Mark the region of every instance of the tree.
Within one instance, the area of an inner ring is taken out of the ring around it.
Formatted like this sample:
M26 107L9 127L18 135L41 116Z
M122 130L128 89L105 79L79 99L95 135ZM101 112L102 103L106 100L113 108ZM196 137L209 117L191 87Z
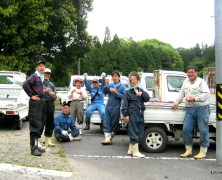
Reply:
M44 5L45 5L45 0L34 1L24 0L14 0L10 1L0 1L0 20L1 24L0 31L0 48L1 52L0 57L0 68L6 70L22 70L26 72L33 67L31 62L36 59L37 55L43 51L41 44L41 38L46 32L48 27L48 23L45 18L44 14L47 10Z

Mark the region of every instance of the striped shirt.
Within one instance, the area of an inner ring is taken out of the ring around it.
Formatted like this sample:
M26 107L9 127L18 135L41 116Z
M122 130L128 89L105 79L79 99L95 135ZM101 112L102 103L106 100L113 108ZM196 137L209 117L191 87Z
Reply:
M43 84L41 78L35 73L34 73L28 77L26 81L24 81L23 86L23 88L26 93L30 98L34 95L38 95L41 98L43 98Z

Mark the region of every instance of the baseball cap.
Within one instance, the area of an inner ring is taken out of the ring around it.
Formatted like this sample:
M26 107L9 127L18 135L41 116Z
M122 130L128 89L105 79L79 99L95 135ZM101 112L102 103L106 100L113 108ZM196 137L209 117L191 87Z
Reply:
M43 72L48 73L52 74L50 69L49 68L45 68L45 71Z
M93 83L99 83L99 79L95 78L94 78L92 82Z
M40 64L44 64L45 66L45 61L41 60L37 62L36 65L37 66Z
M62 107L66 106L66 105L70 107L70 103L68 102L63 102Z
M83 80L81 78L77 78L73 80L75 81L73 82L81 82L82 84Z

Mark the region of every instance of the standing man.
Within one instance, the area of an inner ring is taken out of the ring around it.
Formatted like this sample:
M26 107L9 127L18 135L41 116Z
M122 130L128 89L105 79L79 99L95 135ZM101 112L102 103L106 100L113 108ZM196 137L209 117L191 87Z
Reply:
M112 80L113 82L105 86L104 91L105 94L109 94L107 95L109 96L105 111L105 118L103 124L103 129L105 137L105 140L103 141L102 142L103 145L108 145L112 144L112 140L115 134L118 132L119 128L120 109L121 105L121 101L122 101L124 97L126 92L126 88L125 85L120 82L120 72L116 70L112 74Z
M63 142L76 141L81 140L81 138L79 135L79 131L75 124L75 120L73 118L70 114L70 104L68 103L64 103L62 106L62 112L54 119L55 125L55 138L59 141Z
M83 81L81 78L76 78L78 79L74 79L75 85L75 87L71 88L69 92L68 93L68 98L72 99L71 105L70 110L71 108L70 112L74 120L75 119L77 122L78 127L79 131L79 134L82 135L82 126L84 119L84 110L83 105L84 107L84 101L87 97L87 93L85 89L85 87L82 87Z
M56 145L51 142L52 133L53 135L54 125L54 120L55 106L54 101L55 101L57 97L56 96L55 87L53 83L51 81L50 83L51 71L49 68L45 68L44 76L43 87L44 89L49 88L50 90L49 92L45 92L44 95L45 103L46 107L46 111L45 116L46 114L45 125L45 129L44 133L45 137L45 143L46 147L52 147Z
M92 82L92 87L87 80L87 75L85 72L84 77L84 83L87 89L90 93L91 97L91 103L89 107L87 108L86 113L86 128L85 126L84 130L89 130L90 128L90 118L93 112L93 111L98 110L98 111L100 115L101 123L103 123L105 113L104 96L103 90L105 86L106 83L105 78L106 74L103 71L102 75L101 73L102 81L100 86L99 81L96 77Z
M46 92L50 92L50 88L43 89L44 74L45 68L45 62L41 60L37 62L36 67L36 71L30 76L27 79L23 84L23 88L24 90L30 98L29 103L29 116L30 134L30 138L31 154L35 156L41 156L45 151L45 150L38 147L38 139L41 138L42 133L44 128L45 110L45 106L44 93Z
M188 77L184 82L181 89L180 94L178 98L174 104L172 104L172 108L177 108L179 103L181 103L185 98L187 110L185 116L183 127L183 131L182 135L183 137L183 141L185 145L186 151L185 153L180 155L180 157L184 158L188 157L192 155L192 150L193 138L192 138L194 127L198 126L200 133L200 153L193 157L196 159L201 159L206 157L207 150L209 146L209 125L208 127L210 113L209 100L210 95L210 91L206 82L202 79L198 77L198 73L196 68L192 66L188 66L190 67L187 67L187 73Z

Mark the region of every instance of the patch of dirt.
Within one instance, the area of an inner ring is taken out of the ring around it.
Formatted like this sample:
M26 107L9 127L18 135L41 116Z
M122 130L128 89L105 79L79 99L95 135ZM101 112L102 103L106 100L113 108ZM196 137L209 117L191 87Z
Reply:
M16 130L12 127L4 126L0 125L0 163L7 163L24 166L31 167L35 167L39 168L55 170L64 171L72 171L72 167L70 162L68 158L66 155L61 143L54 138L52 138L54 144L55 143L55 147L51 147L45 150L47 151L41 155L43 156L35 156L31 155L30 151L29 128L29 122L27 121L23 121L23 126L21 130ZM39 141L43 143L44 139L44 135Z

